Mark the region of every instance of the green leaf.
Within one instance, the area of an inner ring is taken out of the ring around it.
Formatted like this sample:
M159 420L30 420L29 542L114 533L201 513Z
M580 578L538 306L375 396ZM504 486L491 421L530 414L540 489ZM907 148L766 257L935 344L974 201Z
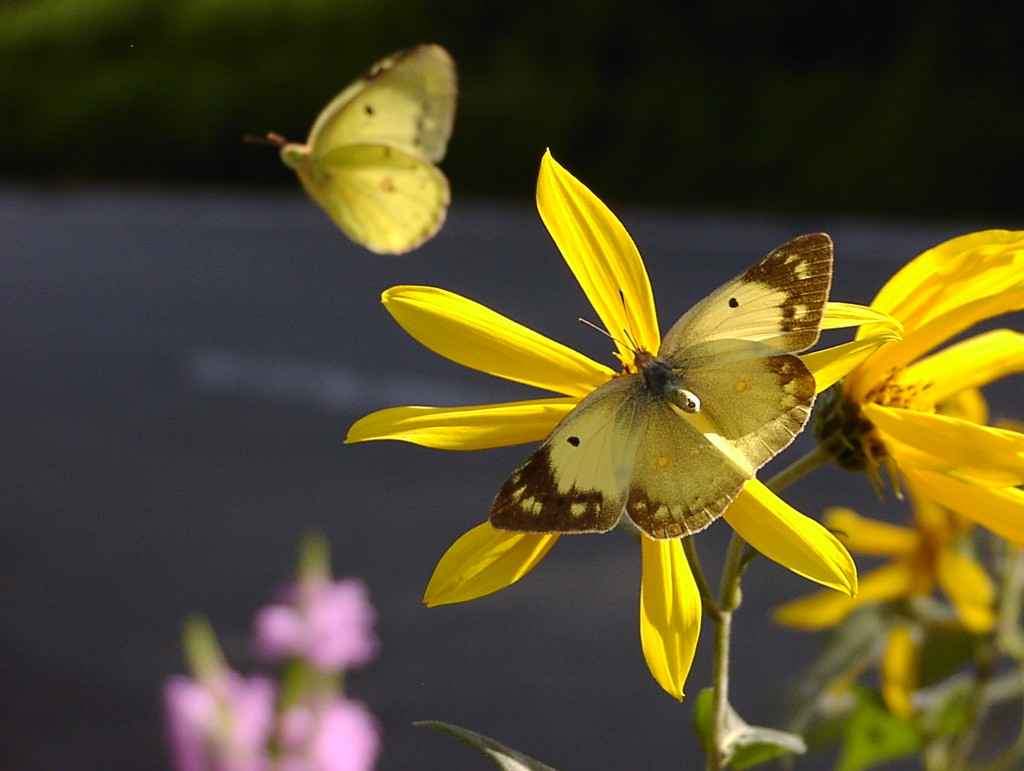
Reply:
M330 556L330 547L327 539L322 533L309 533L304 536L300 546L298 574L298 581L329 581L331 577Z
M710 756L711 742L711 728L713 697L713 689L705 688L698 695L694 701L694 711L693 718L695 731L706 755Z
M729 766L737 770L747 768L773 759L787 753L802 754L806 752L806 745L801 737L784 731L757 726L748 726L732 740L733 751Z
M721 751L723 756L729 759L730 768L744 769L775 758L786 753L803 754L807 749L802 738L794 734L774 729L750 725L729 705L727 705ZM694 721L696 733L706 753L710 754L712 724L713 689L704 689L695 699Z
M856 700L856 705L848 717L845 741L836 771L864 771L882 762L913 754L922 748L923 740L918 730L911 724L891 714L876 695L862 688L855 688L850 691Z
M939 697L920 718L925 730L937 735L951 737L956 736L966 729L971 716L970 702L973 683L969 680L958 681L950 680L947 688L936 693Z
M196 680L209 684L219 679L228 668L211 623L205 616L190 616L184 623L182 635L185 659L192 675Z
M978 638L958 624L958 623L941 626L933 626L926 628L920 651L918 678L919 686L924 687L945 679L973 658Z
M451 724L440 721L417 721L414 725L433 728L449 734L478 752L489 760L497 767L503 771L556 771L552 767L533 759L490 738L470 730Z

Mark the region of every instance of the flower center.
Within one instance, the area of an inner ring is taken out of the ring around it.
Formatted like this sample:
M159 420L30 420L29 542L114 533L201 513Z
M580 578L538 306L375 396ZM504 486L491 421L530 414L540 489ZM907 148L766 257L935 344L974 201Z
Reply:
M895 466L873 425L862 413L859 402L854 401L843 389L843 384L839 383L823 395L821 410L816 416L815 431L819 442L841 468L866 473L880 495L883 486L880 468L885 467L895 488L896 496L901 498ZM895 367L868 391L862 402L920 412L934 413L936 409L929 392L930 383L909 382L902 378L903 367Z
M930 383L921 384L912 382L907 382L902 378L903 368L895 367L865 395L864 401L888 407L895 407L918 412L935 413L935 405L929 394Z
M874 427L861 413L859 406L846 395L840 382L823 394L816 412L815 433L821 446L827 450L841 468L860 472L876 466L875 458L884 455L884 448L874 435Z

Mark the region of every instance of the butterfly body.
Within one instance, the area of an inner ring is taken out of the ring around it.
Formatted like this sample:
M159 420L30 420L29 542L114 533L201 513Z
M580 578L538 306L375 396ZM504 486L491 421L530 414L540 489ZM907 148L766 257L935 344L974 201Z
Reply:
M614 378L588 395L557 425L545 442L504 483L492 504L490 520L495 528L517 532L555 533L604 532L616 526L623 514L652 539L674 538L701 531L719 516L758 469L790 443L807 422L816 391L814 377L795 353L815 343L831 280L832 244L826 234L812 234L791 241L693 307L666 333L656 354L635 349L633 370Z
M414 249L435 234L443 223L450 198L448 181L435 164L443 158L453 125L456 94L456 78L453 60L441 46L423 45L395 53L374 65L370 71L335 97L319 115L305 144L289 143L273 134L269 138L279 146L283 162L296 171L305 190L351 239L377 253L398 254Z
M635 351L634 365L638 367L647 387L652 393L673 404L688 413L695 413L700 411L700 401L698 397L683 386L683 380L679 372L675 371L667 361L656 357L644 350Z

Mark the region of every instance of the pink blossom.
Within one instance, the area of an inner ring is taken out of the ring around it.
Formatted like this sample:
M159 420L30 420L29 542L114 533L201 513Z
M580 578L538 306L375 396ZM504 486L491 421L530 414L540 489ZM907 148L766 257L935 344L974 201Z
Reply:
M376 614L368 599L368 590L362 581L350 578L331 582L324 579L308 579L288 587L283 594L283 602L265 607L257 615L254 634L257 653L268 661L291 657L300 658L319 671L338 671L367 664L379 650L379 641L372 629Z
M167 730L174 767L177 771L266 771L270 768L267 753L268 740L273 730L275 687L269 679L261 677L246 678L232 671L226 671L212 683L206 684L184 676L172 676L166 680L163 691Z
M339 698L320 705L299 704L288 710L281 718L280 735L282 754L279 767L280 771L367 771L373 768L380 749L380 730L376 719L361 702Z

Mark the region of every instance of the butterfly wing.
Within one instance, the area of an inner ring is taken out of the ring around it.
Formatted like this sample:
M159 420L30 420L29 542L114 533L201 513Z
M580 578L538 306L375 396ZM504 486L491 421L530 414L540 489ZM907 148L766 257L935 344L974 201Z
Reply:
M832 246L828 235L814 234L790 241L694 307L674 325L662 342L657 360L647 355L640 366L643 374L622 376L594 391L563 419L543 445L506 481L492 505L491 522L496 528L521 532L603 532L616 524L624 511L640 529L656 540L697 533L717 518L761 465L788 445L807 421L816 390L813 377L795 353L816 342L831 280ZM700 408L691 414L676 407L679 387L698 397Z
M503 484L492 503L490 521L495 528L517 532L548 533L604 532L616 526L622 514L632 477L632 469L638 446L644 438L635 428L644 400L644 386L638 375L626 375L614 379L589 394L556 426L547 439Z
M639 375L623 375L598 388L571 411L544 442L506 481L492 503L490 521L495 528L517 532L548 533L604 532L614 527L625 511L639 528L655 539L672 538L700 531L718 517L750 475L712 445L680 412L646 386Z
M744 465L712 444L691 422L692 418L684 414L663 399L648 391L648 402L631 429L641 436L633 462L633 471L626 502L626 513L639 528L652 538L663 539L685 536L701 531L718 518L752 474Z
M303 185L312 198L325 209L335 223L354 241L377 253L398 254L415 248L434 235L443 224L449 201L449 187L446 178L435 166L418 157L387 146L358 144L341 146L321 158L319 164L301 163L295 168Z
M684 355L673 360L672 366L683 386L701 400L700 419L707 421L706 430L728 441L720 444L722 452L732 453L734 462L748 465L750 475L792 442L807 422L816 393L816 384L813 376L799 357L778 351L767 344L743 340L719 340L698 343L687 348Z
M718 446L737 463L746 463L752 474L791 442L807 422L816 392L814 377L795 354L816 342L831 282L833 251L831 239L825 234L809 234L792 240L772 251L767 257L705 298L680 318L663 339L659 354L677 376L682 386L699 398L706 431L727 440Z
M443 158L453 125L457 87L454 64L449 54L438 45L422 45L396 53L375 64L370 71L332 100L316 120L307 143L314 163L339 146L350 144L384 144L432 162L438 162Z
M305 189L351 239L377 253L400 254L417 247L436 233L445 219L450 193L446 177L432 164L443 157L452 126L456 91L455 69L449 54L438 45L423 45L400 52L377 63L366 75L343 91L319 114L306 145L286 144L280 150L285 163L296 170Z
M833 256L832 242L828 235L820 233L801 236L778 247L758 263L699 302L680 318L663 338L659 351L661 358L671 359L693 342L717 339L739 339L764 343L781 351L793 353L805 350L818 340L821 320L831 283Z

